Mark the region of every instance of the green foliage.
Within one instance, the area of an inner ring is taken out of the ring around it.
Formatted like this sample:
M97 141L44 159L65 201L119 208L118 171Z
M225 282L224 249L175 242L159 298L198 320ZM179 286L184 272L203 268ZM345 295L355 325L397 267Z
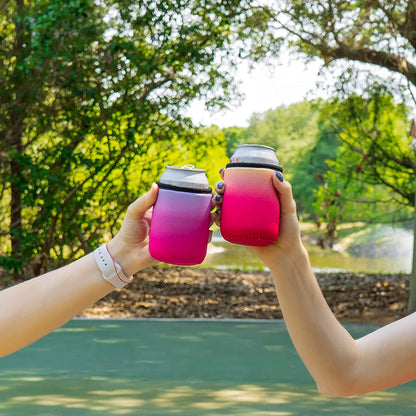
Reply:
M248 142L248 136L246 128L238 127L231 127L223 129L224 134L226 138L226 143L227 155L230 159L235 149L238 145L243 144Z
M305 216L313 215L310 208L316 188L317 207L325 210L327 218L333 224L341 218L353 219L364 213L374 219L405 218L412 201L415 159L409 150L407 108L394 103L391 91L371 87L363 96L349 94L342 84L337 99L326 103L305 102L253 115L248 129L195 129L190 121L181 117L181 110L195 98L203 98L208 107L221 107L238 94L232 73L243 57L257 59L278 53L283 43L311 57L320 56L327 63L342 58L375 64L401 74L411 84L415 84L416 70L407 57L414 55L414 26L416 11L411 2L399 1L391 5L363 2L322 2L286 1L260 6L248 1L197 1L72 0L65 2L50 0L29 1L6 0L0 11L0 164L1 250L0 265L9 269L22 269L30 275L58 266L83 254L117 231L125 207L160 175L166 164L180 165L190 163L206 169L212 186L218 179L218 169L225 164L236 145L249 142L267 144L275 147L286 177L291 180L300 211ZM320 113L324 103L325 117Z
M270 146L276 149L279 161L284 170L285 177L292 182L294 195L298 203L299 213L304 216L309 216L314 214L312 206L314 195L313 191L320 186L323 175L328 168L325 162L326 159L334 157L337 151L338 142L336 137L321 114L319 108L319 102L309 102L305 101L287 106L282 106L268 111L262 114L254 114L251 118L248 128L232 127L224 130L227 140L227 152L230 156L237 145L245 143L256 143Z
M318 200L315 204L322 220L329 221L328 235L333 239L337 221L365 216L370 221L400 221L409 218L409 208L414 202L414 176L416 171L415 158L409 151L407 133L410 123L403 104L393 105L392 97L415 107L416 66L413 58L416 53L416 6L414 0L383 1L283 0L269 5L271 18L265 30L278 46L269 50L272 55L280 55L282 45L307 60L321 59L325 66L321 74L333 73L338 80L335 86L323 76L321 87L329 90L331 96L337 96L340 100L328 103L327 111L334 125L333 132L338 134L342 147L332 157L336 156L335 162L329 164L332 171L326 175L324 184L317 193Z
M285 0L271 3L269 12L273 17L269 22L266 31L279 47L270 51L279 55L281 45L284 45L293 51L304 56L308 59L321 58L327 67L337 60L343 60L345 67L355 61L376 65L400 75L401 78L416 86L416 67L413 59L415 55L416 41L416 8L414 0L376 1L359 0L349 1L327 0Z
M380 85L374 84L368 86L363 96L351 95L344 99L336 98L327 101L303 102L253 115L248 128L230 128L224 130L227 140L227 150L232 153L236 145L244 143L259 143L275 147L286 178L291 181L300 216L304 219L313 218L319 224L326 223L326 241L331 245L336 236L337 223L344 221L356 221L389 222L409 220L414 202L414 191L415 157L409 147L410 139L407 135L409 130L408 107L395 103L392 93Z
M315 193L321 185L325 175L329 168L328 162L337 158L340 143L338 138L332 127L324 115L322 114L319 106L316 107L319 113L316 123L317 131L315 141L304 153L296 165L292 176L293 192L297 202L298 211L303 218L315 217L314 203L316 198Z
M19 1L6 0L7 5L0 9L0 27L2 31L0 50L0 170L3 179L0 191L1 220L4 227L0 235L0 245L3 253L0 262L6 268L23 268L30 275L61 265L87 252L118 229L121 214L132 200L146 190L158 177L166 164L192 163L208 169L211 182L215 182L217 170L225 161L224 136L216 130L196 131L189 120L181 117L181 109L196 97L204 97L208 106L222 106L235 92L232 74L223 68L238 65L238 56L262 39L260 20L268 17L246 1L186 1L74 0L59 2L55 0Z
M392 94L380 85L373 85L368 87L364 98L353 94L346 99L334 99L326 105L326 114L339 138L341 145L336 159L328 162L330 169L325 176L323 185L316 193L315 207L322 221L335 225L339 221L355 221L364 219L368 222L404 222L410 220L414 201L414 183L416 159L410 148L408 109L404 105L395 103Z
M285 174L291 179L296 166L315 143L317 132L317 118L319 114L313 103L307 101L286 106L282 106L268 111L263 114L255 114L251 117L249 126L246 133L247 138L249 142L267 145L275 148L277 153L280 164L283 166Z

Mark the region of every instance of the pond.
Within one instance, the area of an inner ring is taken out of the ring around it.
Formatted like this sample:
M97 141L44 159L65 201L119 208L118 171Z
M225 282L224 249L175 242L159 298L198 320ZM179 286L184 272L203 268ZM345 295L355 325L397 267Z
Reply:
M400 239L394 242L396 250L390 251L391 255L386 255L386 250L376 250L377 255L371 255L361 254L366 252L364 247L360 253L352 255L345 251L322 249L315 245L304 243L308 251L311 264L315 272L354 272L377 273L410 273L412 260L412 246L413 242L411 233L407 233L406 236L397 234ZM224 240L219 233L214 233L213 239L208 248L207 256L200 267L204 267L224 269L255 270L265 270L266 268L262 262L253 254L244 247L230 243Z

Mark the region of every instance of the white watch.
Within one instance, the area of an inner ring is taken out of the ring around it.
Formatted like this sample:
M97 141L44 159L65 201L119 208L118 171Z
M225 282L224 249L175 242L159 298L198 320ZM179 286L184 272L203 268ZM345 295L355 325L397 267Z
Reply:
M123 272L121 267L113 258L110 253L108 249L108 243L106 243L94 250L94 257L97 263L103 274L103 278L109 282L117 288L122 288L133 280L133 276L127 277Z

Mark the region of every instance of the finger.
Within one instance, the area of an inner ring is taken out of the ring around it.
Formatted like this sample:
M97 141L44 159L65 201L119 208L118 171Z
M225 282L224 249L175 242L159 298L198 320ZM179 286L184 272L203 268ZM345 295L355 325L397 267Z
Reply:
M140 197L129 206L127 213L130 216L134 218L141 218L147 210L148 210L153 206L156 201L158 193L158 188L157 184L153 183L151 189Z
M278 193L281 207L282 213L296 212L296 205L292 193L292 188L289 182L285 181L282 174L277 170L274 176L273 174L273 184L275 188Z
M221 216L221 209L217 209L214 213L213 216L214 214L214 221L217 226L220 226Z
M221 168L219 172L222 179L224 180L224 176L225 170L224 168Z
M212 193L211 206L211 210L215 209L217 207L217 203L216 199L217 195L213 194Z
M221 194L223 194L225 189L225 183L222 181L216 183L215 188L216 193Z
M221 194L217 194L212 200L212 208L218 209L219 208L222 206L222 201L223 199Z
M209 232L208 241L208 243L210 243L212 239L213 233L211 229Z
M216 212L212 213L211 213L210 217L210 221L209 226L211 227L215 222L217 218Z

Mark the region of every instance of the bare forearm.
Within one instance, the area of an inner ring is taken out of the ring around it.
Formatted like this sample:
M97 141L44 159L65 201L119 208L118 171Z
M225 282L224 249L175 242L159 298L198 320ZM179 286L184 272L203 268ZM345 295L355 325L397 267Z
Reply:
M104 280L92 254L90 254L69 265L0 292L0 334L3 341L0 345L0 357L9 354L31 343L62 325L84 309L114 289L112 285Z
M416 313L383 327L355 341L337 320L328 306L311 269L306 251L300 246L294 253L281 255L269 266L273 275L282 311L291 337L298 352L317 384L320 391L328 395L343 396L351 396L384 389L416 379Z
M416 379L416 313L377 330L355 341L337 320L328 306L316 280L309 262L308 256L301 242L300 229L290 184L277 175L273 182L280 199L281 209L279 236L275 243L265 247L251 248L270 269L274 279L281 308L291 337L296 348L317 384L320 391L328 395L349 396L387 388Z
M321 291L311 268L306 251L301 244L288 255L282 255L277 258L269 265L274 279L279 301L290 336L299 354L322 392L329 394L337 394L341 390L348 396L348 384L354 373L354 364L356 360L356 344L350 335L336 319L329 307Z
M97 251L97 256L100 260L98 265L92 253L64 267L10 288L0 292L0 357L11 353L29 344L57 328L69 320L74 316L110 292L116 287L122 287L121 282L126 283L130 280L129 276L155 263L148 250L148 238L152 212L151 208L155 202L157 197L158 187L154 184L151 189L131 204L128 208L119 232L114 237L102 250ZM111 262L114 266L115 274L112 275ZM118 275L122 271L122 276L124 280ZM118 279L112 280L116 275ZM111 269L109 274L107 267ZM100 267L105 268L102 272Z

